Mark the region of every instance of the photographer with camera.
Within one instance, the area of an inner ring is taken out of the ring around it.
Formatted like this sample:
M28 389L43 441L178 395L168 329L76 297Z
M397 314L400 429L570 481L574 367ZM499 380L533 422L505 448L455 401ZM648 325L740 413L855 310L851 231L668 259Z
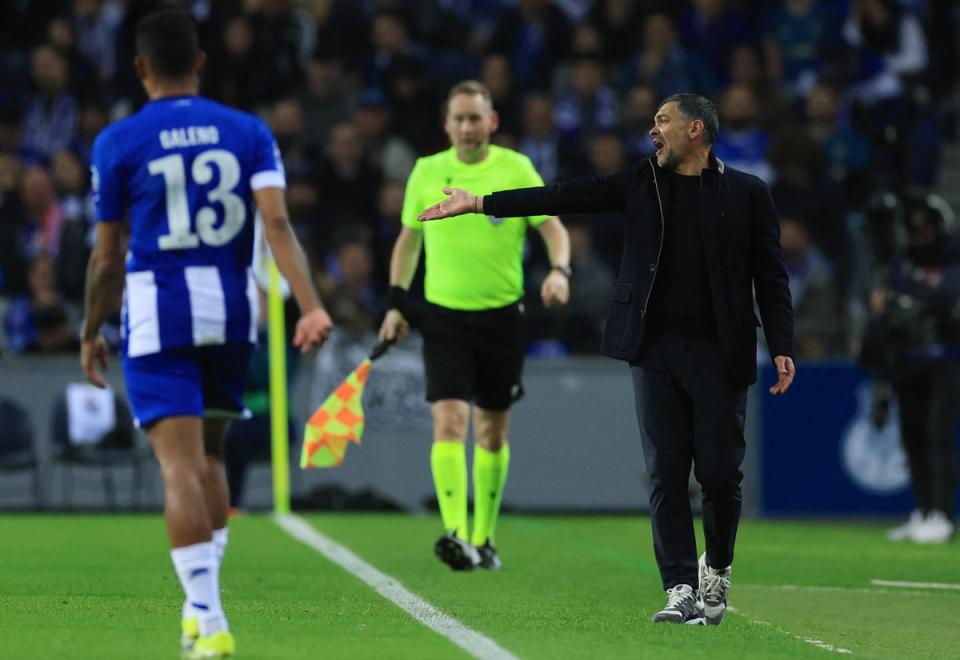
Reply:
M886 194L884 208L871 217L874 259L880 265L870 297L871 317L863 343L862 363L874 372L873 422L882 427L894 395L900 407L901 439L907 455L916 507L906 523L888 532L889 539L929 543L945 543L954 535L954 501L956 489L956 458L955 444L960 406L960 242L953 234L954 217L947 203L937 196L908 197L901 202Z

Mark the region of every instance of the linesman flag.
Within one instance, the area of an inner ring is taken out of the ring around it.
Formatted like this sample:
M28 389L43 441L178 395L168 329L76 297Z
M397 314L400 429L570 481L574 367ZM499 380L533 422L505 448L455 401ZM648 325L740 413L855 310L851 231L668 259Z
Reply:
M300 463L300 468L318 467L325 468L338 466L342 464L349 442L360 444L364 429L364 415L362 407L362 394L373 362L387 351L392 342L380 342L371 353L336 389L311 416L306 425Z

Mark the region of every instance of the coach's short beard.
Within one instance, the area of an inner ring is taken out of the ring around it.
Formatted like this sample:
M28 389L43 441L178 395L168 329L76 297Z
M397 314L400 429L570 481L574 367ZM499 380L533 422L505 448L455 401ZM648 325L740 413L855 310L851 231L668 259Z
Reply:
M664 151L665 153L657 157L658 165L662 168L672 171L676 171L680 160L677 155L673 150L669 150L665 148Z

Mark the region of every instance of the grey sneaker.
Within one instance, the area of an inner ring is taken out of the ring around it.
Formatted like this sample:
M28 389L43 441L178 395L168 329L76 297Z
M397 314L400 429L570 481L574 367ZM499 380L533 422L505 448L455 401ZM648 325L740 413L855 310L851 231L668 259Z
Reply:
M495 547L488 540L481 546L476 546L480 559L479 567L488 570L501 570L502 564Z
M456 571L468 571L478 567L481 561L480 555L474 546L458 537L454 532L439 538L435 545L435 553L439 559Z
M705 621L706 625L719 625L723 620L727 606L727 595L730 585L730 577L732 573L732 567L728 567L718 570L707 565L705 553L700 556L698 564L699 582L699 590L698 597L703 601Z
M655 624L662 622L696 625L704 625L704 605L690 585L680 584L666 591L667 595L667 604L663 609L653 615L652 620Z

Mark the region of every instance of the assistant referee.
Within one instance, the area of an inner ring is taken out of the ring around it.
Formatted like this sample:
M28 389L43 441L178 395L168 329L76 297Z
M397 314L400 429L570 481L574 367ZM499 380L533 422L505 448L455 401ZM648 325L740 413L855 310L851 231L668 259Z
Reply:
M522 254L528 226L535 227L544 239L552 266L540 289L545 307L565 305L569 297L570 254L568 234L558 218L547 216L497 218L474 214L455 222L423 224L416 220L420 210L444 199L444 190L453 186L490 193L501 189L544 185L541 178L525 155L489 143L499 121L488 89L481 82L465 81L454 86L447 97L444 127L452 146L444 151L418 160L407 183L402 216L403 227L393 249L390 267L390 302L380 332L380 340L402 340L410 331L404 308L406 296L417 267L422 246L426 250L425 295L427 303L422 325L427 400L432 404L434 442L431 453L431 467L445 533L435 544L436 555L454 570L497 569L502 565L494 545L494 532L509 464L508 426L510 405L522 395L521 378L524 354ZM474 520L472 536L468 535L466 439L472 411L474 436Z

